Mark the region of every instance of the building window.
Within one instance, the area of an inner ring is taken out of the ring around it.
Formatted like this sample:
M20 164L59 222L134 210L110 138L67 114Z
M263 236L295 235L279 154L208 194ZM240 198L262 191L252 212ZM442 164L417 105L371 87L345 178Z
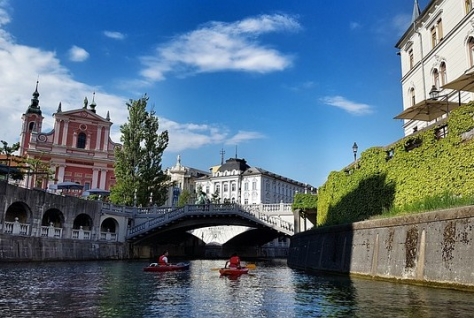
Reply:
M256 190L257 188L257 184L254 180L254 182L252 182L252 190Z
M433 72L433 80L434 86L437 88L435 89L439 89L440 85L440 75L438 71L438 69L434 69Z
M466 14L468 14L472 9L472 0L465 0L465 6Z
M469 65L470 67L474 66L474 38L472 37L470 37L468 41L468 51L469 57L468 55L469 61Z
M223 186L223 188L224 192L228 192L228 183L224 183Z
M414 56L413 49L410 49L409 52L409 64L411 70L414 66Z
M77 148L85 149L86 143L86 134L81 132L81 133L78 134L77 143Z
M206 185L206 194L209 194L210 190L210 186L208 185Z
M441 83L441 86L443 86L447 83L446 68L446 63L444 62L443 61L440 65L439 75Z
M410 91L411 106L414 106L415 104L416 99L415 96L415 92L414 88L411 88Z
M431 36L431 41L432 47L435 47L436 46L438 42L437 37L437 29L434 25L433 28L432 26L430 30Z
M30 122L29 125L29 131L33 131L35 128L35 122Z
M232 183L231 186L231 190L232 192L236 191L236 183Z
M443 38L443 32L442 19L440 18L437 22L436 29L437 27L437 34L438 42L440 42Z
M244 185L244 191L248 191L249 190L249 186L248 182L245 182Z

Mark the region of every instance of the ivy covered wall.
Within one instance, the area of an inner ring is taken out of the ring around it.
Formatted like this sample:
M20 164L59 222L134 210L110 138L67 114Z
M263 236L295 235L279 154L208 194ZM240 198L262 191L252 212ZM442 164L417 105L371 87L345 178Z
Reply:
M318 189L317 204L317 225L322 226L353 222L363 220L375 215L379 215L392 208L401 208L424 198L447 194L451 196L474 196L474 102L453 110L446 120L414 134L406 137L387 147L373 147L363 151L358 161L341 171L335 171L331 172L325 184Z

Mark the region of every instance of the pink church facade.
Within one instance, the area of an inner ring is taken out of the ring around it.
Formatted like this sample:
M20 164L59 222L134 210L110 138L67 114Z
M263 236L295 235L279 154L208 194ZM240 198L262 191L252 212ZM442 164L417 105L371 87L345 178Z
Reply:
M36 88L31 103L27 110L22 116L22 127L20 137L20 155L24 158L34 158L48 164L53 175L49 180L38 175L33 174L26 177L23 182L25 187L29 188L38 187L44 189L48 188L52 184L64 182L75 182L84 186L83 191L94 188L109 190L115 184L114 165L114 149L121 145L112 141L110 137L110 130L113 123L110 120L108 111L105 118L96 113L96 105L93 98L92 103L88 105L87 97L84 101L84 107L63 112L60 102L57 111L53 114L54 124L53 130L43 133L42 128L44 118L39 105L38 85ZM80 195L82 191L76 191L75 195Z

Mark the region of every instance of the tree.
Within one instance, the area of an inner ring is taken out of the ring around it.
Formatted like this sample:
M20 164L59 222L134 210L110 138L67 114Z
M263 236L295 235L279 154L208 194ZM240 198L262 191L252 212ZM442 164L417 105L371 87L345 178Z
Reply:
M10 147L6 141L2 140L0 141L3 145L3 147L0 147L0 154L5 154L8 160L9 158L9 157L13 155L13 153L17 151L20 147L20 143L19 142L15 143Z
M150 204L163 205L167 198L170 177L163 172L161 164L162 160L162 156L169 142L168 131L164 131L158 134L159 122L154 110L148 111L146 110L148 98L146 95L142 98L137 100L131 100L126 104L129 112L128 123L123 124L120 128L122 134L121 138L122 146L115 149L115 170L116 184L112 187L110 198L113 203L127 205L139 205L146 206Z
M22 165L23 164L27 165L22 168L28 168L27 175L33 175L35 186L39 188L43 186L44 181L52 180L56 172L50 168L50 163L43 160L44 152L42 152L40 158L27 158L22 161Z
M183 190L179 196L178 200L177 207L184 207L185 205L189 204L191 197L191 192L188 190Z
M19 142L15 143L11 146L10 145L9 147L7 142L3 140L0 141L3 145L3 147L0 147L0 154L2 154L6 155L6 163L8 170L7 174L6 172L7 178L7 182L8 180L9 174L15 180L22 180L23 178L23 174L16 169L10 171L11 163L10 157L20 148L20 144Z

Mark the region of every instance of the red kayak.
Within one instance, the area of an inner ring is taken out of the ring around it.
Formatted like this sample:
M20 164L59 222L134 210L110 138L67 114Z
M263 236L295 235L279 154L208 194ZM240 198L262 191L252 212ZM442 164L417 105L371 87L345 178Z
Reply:
M241 267L243 268L220 268L219 271L221 275L225 275L236 276L248 273L249 269L245 267Z
M180 263L169 265L158 265L157 263L153 263L146 267L144 269L145 272L161 272L174 271L185 270L189 269L190 264L182 262Z

